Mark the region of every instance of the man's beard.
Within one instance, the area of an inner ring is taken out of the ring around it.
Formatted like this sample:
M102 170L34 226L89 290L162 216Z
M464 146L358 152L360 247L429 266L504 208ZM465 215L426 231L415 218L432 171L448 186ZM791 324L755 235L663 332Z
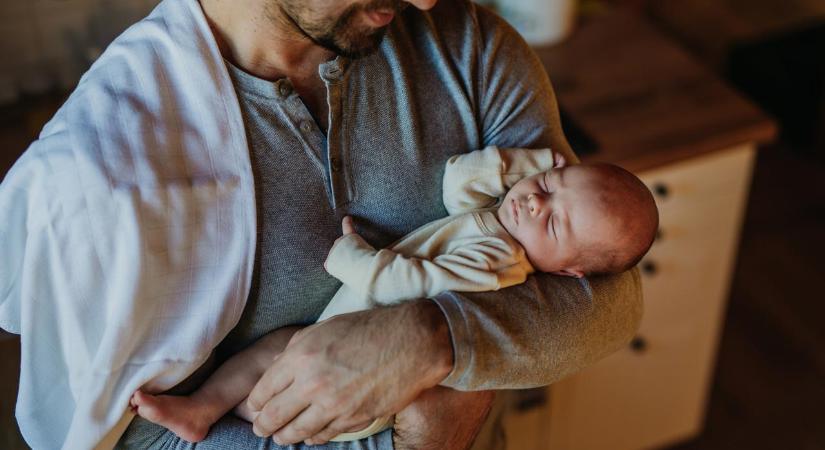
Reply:
M361 11L392 10L397 15L407 5L398 0L375 0L365 4L351 4L338 18L313 21L307 20L308 10L301 0L286 0L282 2L281 9L299 30L315 43L342 56L354 59L370 55L377 50L385 35L388 27L374 28L355 24Z

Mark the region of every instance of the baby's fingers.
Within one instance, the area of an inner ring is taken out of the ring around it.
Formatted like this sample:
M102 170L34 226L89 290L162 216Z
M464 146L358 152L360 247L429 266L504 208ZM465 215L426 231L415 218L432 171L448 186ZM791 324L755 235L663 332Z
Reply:
M342 227L343 235L347 235L355 233L354 225L353 224L353 220L351 216L345 216L342 221Z
M566 166L566 160L564 156L556 152L553 156L554 158L554 168L561 168Z

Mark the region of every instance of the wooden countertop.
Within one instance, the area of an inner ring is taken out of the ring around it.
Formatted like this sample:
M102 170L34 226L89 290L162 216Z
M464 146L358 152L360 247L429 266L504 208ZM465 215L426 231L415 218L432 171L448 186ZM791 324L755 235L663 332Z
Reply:
M776 125L768 116L726 84L712 72L693 61L686 52L667 39L642 17L623 10L615 10L582 21L573 35L561 45L535 49L552 79L561 106L575 123L593 138L599 147L595 153L584 156L582 160L611 162L636 172L654 168L686 158L750 142L765 143L775 139L777 132Z

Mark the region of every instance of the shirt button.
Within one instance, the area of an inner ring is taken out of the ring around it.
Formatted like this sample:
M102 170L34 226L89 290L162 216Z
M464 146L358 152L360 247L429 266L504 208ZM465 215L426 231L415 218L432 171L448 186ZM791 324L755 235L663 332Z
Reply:
M312 124L308 121L304 121L300 123L299 128L305 133L310 133L312 130Z
M340 171L341 167L340 160L334 157L330 159L331 168L332 172L336 173Z
M281 99L285 99L289 97L292 93L292 88L288 82L284 81L279 81L277 88L278 94Z
M342 71L340 68L336 67L330 67L332 68L328 68L325 72L325 78L329 80L334 81L340 79L341 75L342 75Z

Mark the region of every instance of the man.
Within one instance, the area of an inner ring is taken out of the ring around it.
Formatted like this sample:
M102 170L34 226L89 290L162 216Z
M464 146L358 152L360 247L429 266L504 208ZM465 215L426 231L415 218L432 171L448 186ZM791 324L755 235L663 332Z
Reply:
M464 0L274 0L166 0L151 16L119 37L84 78L74 94L11 172L0 191L0 205L11 214L0 227L5 248L0 273L0 326L21 333L24 351L18 418L25 437L34 448L111 447L117 439L122 448L179 448L187 444L165 430L123 412L133 390L186 392L222 360L277 327L312 324L339 285L321 267L344 214L357 216L364 238L382 247L421 224L445 215L439 195L444 162L452 155L491 145L510 147L551 147L576 161L562 135L551 87L539 63L523 42L496 17ZM248 401L260 413L252 427L229 415L216 424L198 448L271 448L294 443L321 444L342 431L357 430L378 416L399 412L396 427L361 442L325 445L331 448L467 448L489 408L489 395L456 392L546 385L610 353L629 339L641 315L638 274L634 273L582 281L542 275L500 292L472 294L444 293L434 298L343 316L302 330L259 382Z

